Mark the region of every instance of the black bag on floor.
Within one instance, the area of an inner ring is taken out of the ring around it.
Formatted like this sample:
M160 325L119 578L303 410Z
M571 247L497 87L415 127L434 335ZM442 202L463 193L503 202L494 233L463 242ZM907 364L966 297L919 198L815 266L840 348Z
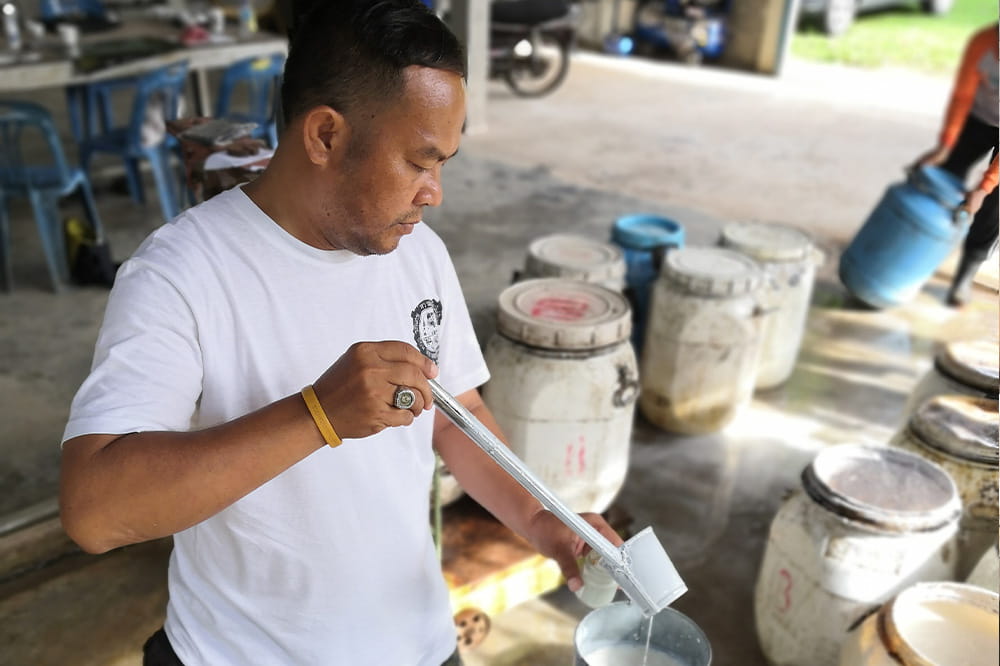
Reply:
M66 247L68 256L71 280L75 283L82 285L99 285L112 287L118 265L113 262L110 247L105 239L97 237L93 229L78 219L72 218L65 222Z

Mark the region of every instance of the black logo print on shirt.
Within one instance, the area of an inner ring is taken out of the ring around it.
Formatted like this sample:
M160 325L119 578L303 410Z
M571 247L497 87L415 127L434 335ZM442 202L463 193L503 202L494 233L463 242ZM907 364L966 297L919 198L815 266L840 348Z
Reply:
M442 319L442 303L435 299L425 299L419 303L411 313L414 340L417 347L422 353L436 363L439 355L439 331Z

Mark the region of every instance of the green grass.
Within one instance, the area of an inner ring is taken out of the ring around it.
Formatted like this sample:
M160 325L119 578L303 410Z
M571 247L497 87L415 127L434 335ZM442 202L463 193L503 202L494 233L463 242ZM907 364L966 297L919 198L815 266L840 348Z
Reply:
M872 68L887 66L902 67L932 74L951 75L956 69L966 42L974 31L998 19L998 5L996 0L956 0L950 12L943 16L934 16L923 12L916 1L911 5L859 15L849 30L840 37L830 38L813 26L803 26L792 36L791 51L793 56L808 60Z

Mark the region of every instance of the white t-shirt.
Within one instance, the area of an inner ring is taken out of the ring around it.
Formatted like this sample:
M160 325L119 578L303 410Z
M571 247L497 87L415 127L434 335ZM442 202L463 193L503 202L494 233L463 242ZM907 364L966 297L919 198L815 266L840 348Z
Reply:
M483 384L489 378L455 273L442 241L422 223L390 255L361 257L345 251L321 251L286 234L237 187L212 199L155 231L119 270L98 340L92 372L74 399L64 440L84 434L198 429L226 422L296 392L316 379L355 341L401 340L413 344L439 363L441 385L456 395ZM374 436L321 449L213 517L176 535L170 563L166 631L175 650L186 666L261 665L439 666L456 647L448 597L429 529L429 489L434 459L431 443L433 412L425 412L408 428L389 428Z

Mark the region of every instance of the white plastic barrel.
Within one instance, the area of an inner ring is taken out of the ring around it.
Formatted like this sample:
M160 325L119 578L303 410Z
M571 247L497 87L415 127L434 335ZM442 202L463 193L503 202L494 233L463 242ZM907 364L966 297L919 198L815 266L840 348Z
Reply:
M496 334L489 341L484 354L492 376L482 395L506 436L512 452L574 511L605 511L619 491L627 473L635 400L638 390L636 357L629 340L632 316L624 295L597 285L573 280L550 278L515 283L500 294Z
M964 578L992 542L997 538L998 522L998 436L1000 429L997 400L955 395L940 395L926 400L913 414L906 425L895 434L890 444L916 453L941 466L955 481L963 502L963 512L958 541L958 577Z
M759 389L773 388L785 382L792 373L801 346L815 278L815 263L813 243L806 234L796 229L782 225L754 222L736 222L725 225L720 235L720 244L751 257L762 267L766 278L760 295L760 304L767 312L761 323L761 352L755 387Z
M966 580L968 584L980 586L992 592L996 592L1000 591L1000 546L995 542L992 547L988 548L983 554L980 559Z
M835 666L848 629L868 611L917 581L952 579L954 572L953 544L961 507L956 485L941 468L916 455L889 447L841 445L822 450L802 474L802 487L784 501L772 522L755 590L754 609L759 645L770 664L784 666Z
M717 431L730 422L752 397L760 348L760 311L756 301L763 274L754 260L734 251L720 248L687 247L667 253L654 288L642 355L640 409L646 418L660 427L673 432L693 434Z
M974 586L948 582L917 584L903 591L851 631L844 643L839 664L843 666L996 666L1000 657L998 645L998 594Z
M979 340L971 341L965 340L944 344L935 352L933 364L916 384L908 399L904 412L908 417L929 398L944 394L957 394L986 398L997 399L1000 386L1000 345L995 341Z
M530 243L525 261L524 278L557 277L595 283L616 291L622 291L626 283L626 263L622 249L613 244L574 234L559 233L540 237Z

